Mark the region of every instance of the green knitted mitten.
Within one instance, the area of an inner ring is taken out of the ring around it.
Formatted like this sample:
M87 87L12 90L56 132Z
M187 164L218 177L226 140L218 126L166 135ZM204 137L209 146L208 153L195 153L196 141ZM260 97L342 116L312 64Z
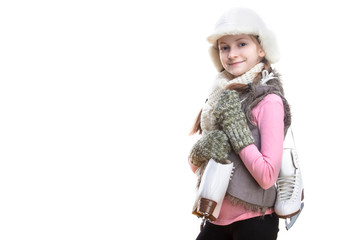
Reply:
M198 167L212 158L214 160L221 163L224 163L228 156L231 150L231 146L228 138L224 132L220 130L213 130L206 135L199 139L193 147L190 154L191 163Z
M241 104L238 93L234 90L226 90L221 96L217 104L213 113L218 123L222 128L228 137L235 152L239 153L238 152L245 147L249 145L254 143L253 137L247 123L246 117L244 113L241 109Z

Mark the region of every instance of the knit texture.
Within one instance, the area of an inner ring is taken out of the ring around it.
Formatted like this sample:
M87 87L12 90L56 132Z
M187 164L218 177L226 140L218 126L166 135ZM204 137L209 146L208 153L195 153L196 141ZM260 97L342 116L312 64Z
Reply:
M234 90L226 90L221 96L215 109L213 113L217 121L224 131L228 137L235 152L238 152L245 147L249 145L255 143L247 123L246 117L244 113L241 109L241 103L239 98L239 94Z
M190 154L190 159L192 164L199 167L204 163L211 159L221 163L224 163L228 156L231 150L231 146L228 138L224 132L220 130L214 130L208 134L201 137L193 147Z
M265 65L261 62L256 65L251 69L249 71L238 77L234 78L231 74L226 71L220 72L215 80L215 84L211 89L210 93L206 102L202 109L201 119L200 123L202 131L204 136L205 135L212 130L219 129L219 126L217 125L215 117L213 115L213 111L221 95L225 90L227 86L234 83L238 83L247 84L252 83L257 74L261 72Z

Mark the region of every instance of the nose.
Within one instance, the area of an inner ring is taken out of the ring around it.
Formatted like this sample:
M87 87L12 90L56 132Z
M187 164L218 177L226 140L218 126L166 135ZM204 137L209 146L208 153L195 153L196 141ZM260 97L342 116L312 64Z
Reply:
M238 55L236 49L231 48L228 53L228 59L235 59Z

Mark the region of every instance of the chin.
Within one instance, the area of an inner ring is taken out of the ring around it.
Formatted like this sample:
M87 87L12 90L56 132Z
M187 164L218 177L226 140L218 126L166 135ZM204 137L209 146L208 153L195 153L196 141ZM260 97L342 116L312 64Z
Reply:
M231 74L236 77L240 76L246 72L242 71L230 71Z

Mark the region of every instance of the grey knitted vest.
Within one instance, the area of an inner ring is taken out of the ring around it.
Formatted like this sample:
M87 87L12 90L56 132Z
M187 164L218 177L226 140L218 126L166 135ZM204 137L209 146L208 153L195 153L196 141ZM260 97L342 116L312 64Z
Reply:
M268 208L272 208L274 206L276 198L276 188L273 186L266 190L262 189L260 186L252 176L240 158L238 154L233 151L229 154L228 159L234 163L235 170L232 179L229 184L226 197L229 198L233 205L239 205L243 206L248 210L265 212ZM258 128L252 122L252 116L251 111L263 98L269 94L277 94L282 98L284 107L285 116L284 118L285 134L291 123L291 115L289 105L284 96L282 85L279 79L279 75L275 74L278 78L271 80L265 85L253 84L250 89L245 92L240 93L240 97L243 101L242 106L248 121L249 126L257 147L261 152L261 137Z

